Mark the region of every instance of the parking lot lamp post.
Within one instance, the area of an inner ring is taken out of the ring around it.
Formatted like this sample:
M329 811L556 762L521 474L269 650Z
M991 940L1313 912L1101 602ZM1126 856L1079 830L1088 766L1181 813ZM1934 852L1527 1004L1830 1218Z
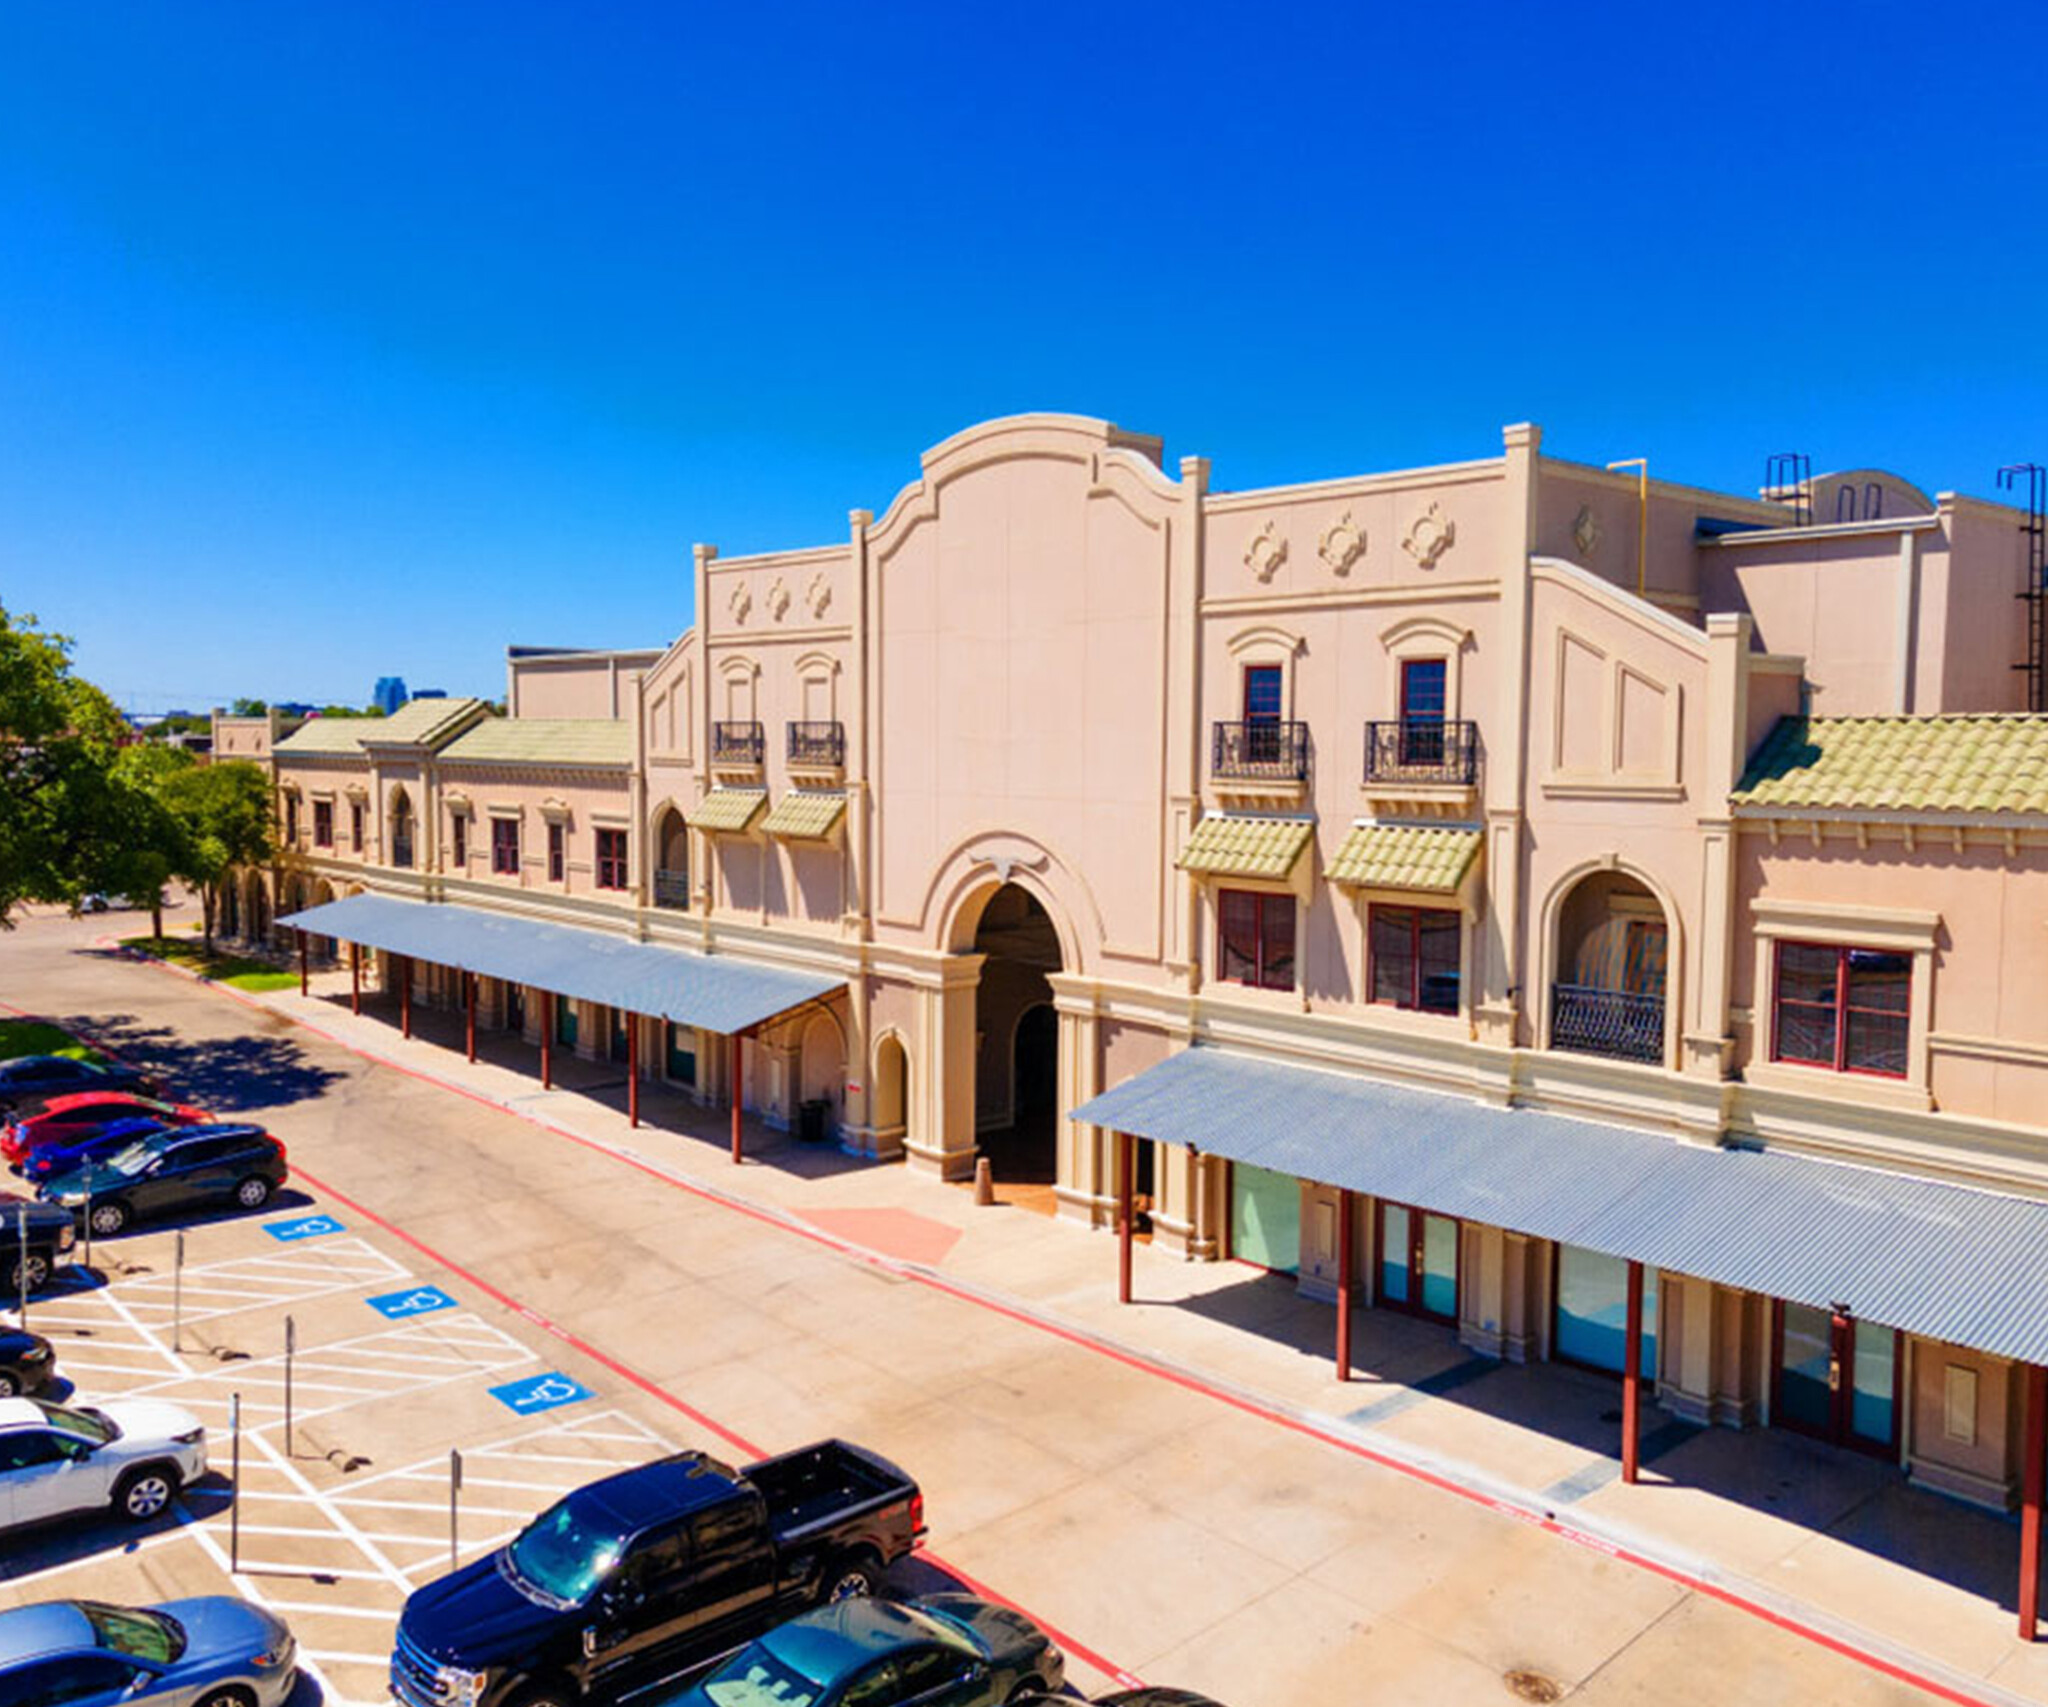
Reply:
M1132 1271L1134 1232L1135 1137L1127 1132L1117 1132L1117 1150L1118 1235L1119 1241L1119 1301L1128 1305L1132 1300Z
M1338 1196L1338 1270L1336 1310L1336 1375L1340 1383L1350 1381L1354 1276L1354 1196L1348 1189L1340 1189Z
M629 1126L636 1128L639 1124L639 1071L638 1052L640 1027L638 1016L631 1014L627 1015L628 1070L628 1102Z
M477 1058L476 1037L476 980L473 973L465 971L463 975L466 1013L466 1043L467 1059L473 1064Z
M2017 1598L2020 1639L2031 1643L2036 1639L2040 1581L2044 1476L2048 1476L2048 1466L2044 1466L2044 1450L2048 1450L2048 1367L2036 1364L2024 1368L2024 1431L2019 1578Z
M544 1090L552 1088L552 1052L555 1027L555 997L552 991L542 991L541 1056L541 1077Z
M1627 1271L1627 1298L1622 1417L1622 1478L1625 1483L1635 1484L1639 1473L1641 1350L1644 1284L1643 1263L1631 1259Z
M306 933L301 929L295 929L294 934L297 940L299 968L299 978L302 998L309 993L309 954Z

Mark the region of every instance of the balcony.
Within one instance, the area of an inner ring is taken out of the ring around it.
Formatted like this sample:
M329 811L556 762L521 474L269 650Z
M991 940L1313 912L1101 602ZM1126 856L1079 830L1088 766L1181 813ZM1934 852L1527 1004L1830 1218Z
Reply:
M765 748L764 725L757 721L749 722L720 721L711 725L711 762L715 765L747 767L759 767L763 764Z
M787 762L792 768L834 770L843 767L845 749L844 726L839 720L790 722L787 726Z
M1218 722L1214 725L1211 776L1219 782L1257 784L1292 790L1307 781L1310 736L1305 721L1261 721L1249 722Z
M1469 787L1476 781L1477 731L1474 722L1436 719L1368 722L1365 727L1365 781L1368 786L1379 784L1412 784Z
M1656 1065L1662 1064L1665 1054L1665 998L1660 994L1640 994L1622 990L1561 983L1553 986L1551 1044L1554 1049Z
M690 908L689 880L687 870L657 868L653 873L653 898L655 907L686 911Z

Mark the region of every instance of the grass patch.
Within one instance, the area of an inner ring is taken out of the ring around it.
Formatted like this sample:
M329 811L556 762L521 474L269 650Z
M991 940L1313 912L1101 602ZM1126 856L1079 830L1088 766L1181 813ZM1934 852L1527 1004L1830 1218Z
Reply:
M253 993L297 987L298 974L249 957L217 953L209 955L201 942L171 937L138 936L121 940L125 948L179 964L211 980Z
M0 1060L34 1054L62 1055L85 1060L99 1060L97 1053L60 1028L43 1022L26 1020L0 1020Z

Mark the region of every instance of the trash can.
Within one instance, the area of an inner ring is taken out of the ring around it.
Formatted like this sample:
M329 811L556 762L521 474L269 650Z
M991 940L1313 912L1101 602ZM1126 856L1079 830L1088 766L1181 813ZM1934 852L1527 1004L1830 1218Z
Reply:
M831 1122L832 1102L828 1099L803 1100L799 1106L799 1121L798 1136L804 1142L821 1143L827 1141Z

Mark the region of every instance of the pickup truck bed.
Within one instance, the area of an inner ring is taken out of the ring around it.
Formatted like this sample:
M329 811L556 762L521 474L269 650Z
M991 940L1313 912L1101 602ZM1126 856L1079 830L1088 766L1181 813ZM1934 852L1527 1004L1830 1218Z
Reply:
M917 1496L916 1483L886 1459L836 1438L752 1464L743 1472L764 1497L770 1531L781 1548L801 1547L820 1528L857 1529L862 1519ZM916 1511L916 1527L921 1531L921 1510Z

